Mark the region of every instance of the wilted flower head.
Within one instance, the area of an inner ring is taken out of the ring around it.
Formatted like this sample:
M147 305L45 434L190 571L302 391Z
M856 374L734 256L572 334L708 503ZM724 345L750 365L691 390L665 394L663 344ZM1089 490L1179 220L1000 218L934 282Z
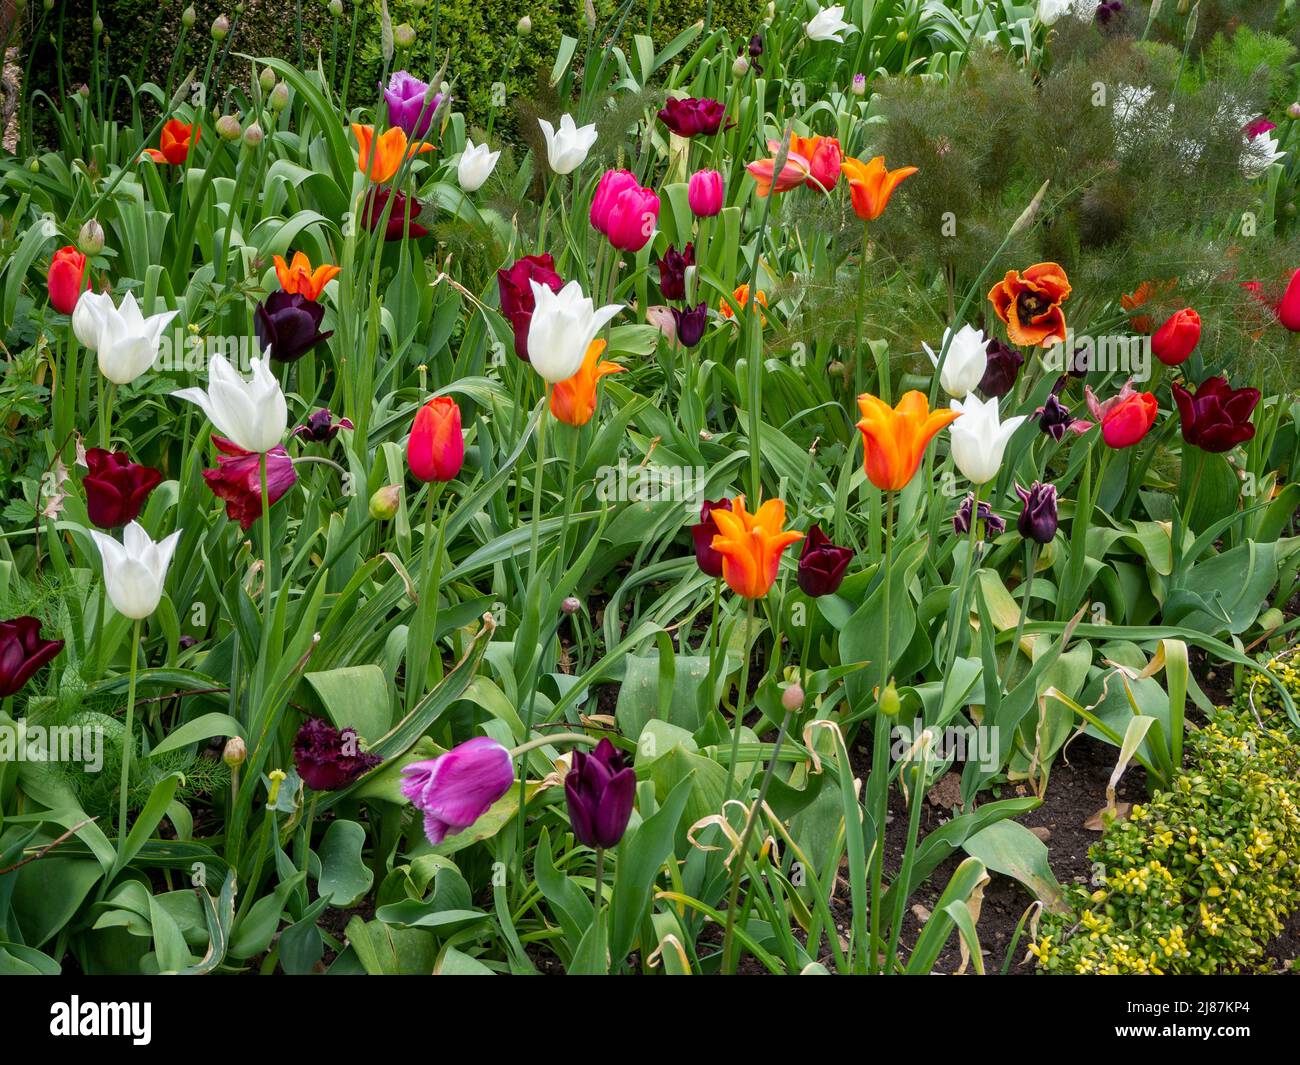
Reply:
M339 730L323 719L313 717L306 720L296 734L293 750L295 765L299 775L307 786L317 791L333 791L343 789L383 761L379 756L361 751L355 730L350 728Z
M981 500L978 507L978 517L981 522L984 536L996 536L1006 531L1006 523L992 508L988 502ZM952 518L952 522L955 533L966 536L969 532L975 493L968 492Z

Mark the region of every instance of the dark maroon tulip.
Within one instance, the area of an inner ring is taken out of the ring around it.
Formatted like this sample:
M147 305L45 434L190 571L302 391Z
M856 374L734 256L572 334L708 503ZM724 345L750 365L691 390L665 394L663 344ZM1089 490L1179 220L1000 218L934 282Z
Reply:
M99 448L92 448L86 451L86 460L89 471L82 481L86 494L88 515L91 522L101 529L112 529L126 525L138 517L150 492L161 482L162 475L157 469L133 463L124 451L112 452Z
M692 348L700 342L707 326L707 304L702 302L694 307L685 309L670 308L675 324L677 338L684 347Z
M836 545L824 534L819 525L814 524L805 538L797 569L797 583L808 596L817 597L834 594L840 586L854 551L850 548Z
M383 219L385 209L391 197L393 203L385 226L384 241L394 241L402 238L404 226L411 239L418 239L428 235L429 230L417 222L424 208L419 201L387 186L373 186L366 199L361 218L362 224L373 232Z
M1249 419L1260 398L1260 392L1253 388L1232 389L1223 377L1215 376L1205 379L1193 395L1175 382L1170 385L1179 411L1183 438L1189 444L1208 452L1221 453L1253 438L1256 429Z
M1006 521L996 514L988 502L980 501L978 511L978 516L982 523L983 536L999 535L1006 530ZM955 533L964 535L969 534L972 508L974 497L973 493L968 493L959 506L952 520Z
M565 282L555 270L552 256L548 253L521 257L507 269L500 269L497 273L501 312L510 324L514 335L514 347L516 356L529 363L528 338L535 300L529 281L535 281L550 288L554 292L560 292Z
M225 501L228 519L239 522L242 529L248 530L262 514L261 455L244 450L228 440L213 434L212 443L223 454L217 457L218 468L201 470L205 481L216 496ZM293 485L297 479L293 463L282 445L278 445L267 453L267 493L272 507Z
M348 728L341 731L321 718L308 718L296 733L293 751L296 770L307 786L319 791L331 791L343 789L383 761L379 756L361 751L355 730Z
M633 807L636 782L635 770L626 765L622 756L606 737L590 754L574 751L572 765L564 780L565 792L570 821L575 837L580 843L597 848L610 848L617 845L625 832Z
M336 419L326 407L313 412L304 422L293 429L291 435L300 437L310 442L324 444L332 442L340 430L355 428L348 418Z
M1054 392L1048 398L1042 407L1038 408L1035 412L1041 430L1058 442L1062 440L1067 432L1082 433L1091 427L1091 423L1081 419L1077 419L1072 416L1070 409L1060 402Z
M1022 510L1017 521L1017 527L1023 537L1041 544L1047 544L1054 538L1058 525L1057 491L1055 485L1035 481L1028 490L1016 483L1015 490L1022 502Z
M1001 398L1008 394L1014 386L1024 361L1023 355L999 339L992 339L986 348L987 360L986 370L978 387L986 398Z
M319 328L324 315L324 306L300 294L279 290L272 293L255 309L255 327L261 349L265 350L269 346L272 359L281 362L291 362L300 358L319 343L331 336L334 331L320 332Z
M41 623L37 617L24 616L0 622L0 699L14 696L36 672L55 657L64 646L64 640L42 640L39 635Z
M686 276L687 268L695 264L693 243L687 243L683 251L679 253L674 246L670 245L664 255L658 259L659 283L662 294L667 300L684 300L686 295Z
M750 39L748 45L748 54L750 58L750 64L751 68L756 74L761 76L764 72L763 68L757 60L764 52L763 40L761 34L754 34Z
M677 99L669 98L658 114L659 118L671 132L683 137L691 137L699 135L714 135L721 129L726 113L725 105L717 100L705 98L693 98Z
M1125 5L1119 0L1104 0L1098 5L1093 18L1098 25L1108 26L1112 20L1122 14Z
M712 517L712 511L716 509L730 511L732 507L731 500L724 498L716 501L705 501L701 509L700 522L691 527L691 531L698 565L702 572L711 577L721 577L723 566L723 556L712 548L712 541L719 531Z

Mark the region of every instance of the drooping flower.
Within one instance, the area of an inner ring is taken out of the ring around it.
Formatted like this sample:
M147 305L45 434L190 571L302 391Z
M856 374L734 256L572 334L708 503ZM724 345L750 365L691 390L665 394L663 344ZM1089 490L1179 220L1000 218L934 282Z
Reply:
M935 368L939 369L944 347L948 350L943 358L940 379L941 386L950 397L961 399L979 386L985 374L988 362L987 351L988 341L983 332L966 323L954 335L950 327L945 330L939 353L923 342L922 346Z
M298 436L313 443L324 444L330 443L341 429L354 429L353 423L347 418L335 418L327 408L322 408L311 413L304 422L293 429L290 436Z
M82 481L86 494L88 518L93 524L102 529L117 528L137 519L149 494L162 481L162 474L157 469L132 462L125 451L111 452L98 447L86 450L88 472Z
M22 616L10 620L0 621L0 699L6 699L15 695L39 669L57 656L64 646L64 640L45 640L40 638L41 620L32 616Z
M729 511L716 508L709 513L719 529L710 546L723 557L723 578L732 590L745 598L756 599L765 596L776 578L782 552L789 545L803 539L803 533L783 529L785 521L785 503L778 498L766 500L752 516L745 508L745 497L741 495L733 499Z
M592 752L574 751L572 764L564 779L566 803L574 836L579 843L594 848L612 848L623 838L633 808L637 774L607 738L603 738Z
M1093 426L1091 422L1073 417L1070 409L1061 403L1055 392L1048 396L1043 406L1036 410L1034 416L1038 419L1041 430L1059 443L1068 431L1080 435Z
M732 297L737 306L743 311L748 304L750 293L750 288L747 282L737 287L733 292ZM724 298L719 305L719 311L724 318L731 319L735 316L730 303ZM755 294L756 303L765 309L769 307L766 293L760 289ZM767 317L760 312L760 324L766 325Z
M982 525L982 531L985 536L997 536L1005 532L1006 522L993 509L989 502L980 500L977 512L978 518ZM953 531L959 535L969 534L974 504L974 492L967 492L952 519Z
M617 304L595 308L592 300L584 295L577 281L571 281L557 293L545 284L530 279L534 300L534 308L528 332L529 360L535 371L551 384L556 384L573 376L579 369L590 345L598 333L623 307Z
M238 522L244 531L250 529L262 514L261 455L244 449L214 433L211 441L220 453L216 467L201 471L206 484L216 496L225 502L227 519ZM267 495L272 507L298 481L293 463L281 444L266 452Z
M601 377L624 371L624 367L614 362L600 360L607 343L602 339L595 339L589 346L581 366L573 376L556 384L551 392L550 411L557 419L575 427L586 425L595 413L597 398L597 384Z
M1152 336L1151 348L1157 359L1167 365L1179 365L1187 360L1199 341L1201 334L1201 321L1196 311L1191 308L1184 308L1174 313Z
M344 789L383 761L380 756L361 750L356 732L351 727L340 730L322 718L310 717L305 720L296 734L293 747L295 767L304 784L316 791L334 791Z
M129 619L138 620L149 617L156 609L161 598L168 568L181 533L179 529L156 544L136 521L125 525L121 544L112 536L94 529L88 531L101 556L105 587L109 600L118 612Z
M809 39L815 41L832 41L844 44L843 34L857 31L857 27L843 20L844 5L832 5L820 10L805 26L805 31Z
M660 289L665 299L674 300L683 300L686 296L686 274L688 268L695 265L694 246L688 242L682 251L678 251L673 245L669 245L665 252L657 261Z
M469 827L491 808L514 784L514 774L509 751L498 742L480 735L460 744L436 758L413 763L402 769L401 793L423 814L426 837L435 845Z
M797 581L801 590L811 598L834 594L839 589L854 552L851 548L836 545L828 538L817 523L810 528L804 543L797 567Z
M729 511L732 506L731 500L724 498L714 501L704 501L701 509L699 522L691 527L691 532L697 563L701 571L713 578L721 577L723 569L723 556L712 547L714 538L720 533L712 512L719 509Z
M701 135L714 135L721 129L726 113L726 106L718 100L705 98L668 98L663 109L658 112L658 117L671 132L679 136L688 138Z
M1014 386L1024 361L1023 355L995 337L988 342L986 349L987 366L978 387L985 396L1000 398L1008 394Z
M285 293L297 294L309 300L318 300L329 281L339 274L341 267L329 264L322 264L313 269L309 259L302 251L295 253L288 264L282 256L274 255L273 260L278 283Z
M1035 481L1028 490L1017 483L1014 487L1022 502L1022 509L1017 521L1018 530L1023 537L1041 544L1048 544L1055 535L1058 525L1057 491L1054 484Z
M113 306L111 298L104 296L92 300L89 292L77 304L87 303L87 311L83 321L83 343L97 353L98 368L105 378L116 384L129 384L151 367L158 355L163 331L179 311L164 311L145 318L132 293L128 291L117 308Z
M694 306L681 309L674 307L670 312L673 320L675 337L686 348L693 348L700 342L707 327L708 317L707 303L701 302Z
M557 293L565 284L554 268L554 261L549 253L522 257L506 269L497 271L501 313L510 323L513 332L515 354L525 362L529 362L528 337L535 304L531 282L537 281Z
M1130 378L1117 395L1100 403L1089 387L1085 387L1086 400L1094 419L1101 425L1103 439L1108 446L1118 449L1129 447L1143 439L1154 423L1158 413L1158 404L1154 395L1149 392L1136 392Z
M487 181L500 157L501 151L491 152L487 143L476 145L467 137L465 148L457 163L457 179L460 186L466 192L475 192Z
M998 317L1005 323L1012 343L1024 346L1050 346L1047 342L1065 341L1066 323L1061 303L1069 297L1071 288L1064 270L1056 263L1046 262L1034 265L1023 272L1008 271L1003 280L994 285L988 296Z
M571 115L566 113L561 117L558 131L546 119L538 119L546 143L548 162L553 172L559 175L566 175L577 169L585 160L597 137L595 123L577 127Z
M937 433L960 416L960 412L940 409L930 411L927 396L919 391L911 390L903 395L896 406L892 407L879 397L866 393L857 397L862 418L857 424L864 441L864 469L869 480L881 491L897 491L905 487L915 475L926 447Z
M778 194L805 185L826 193L836 185L841 171L842 151L837 138L820 136L803 137L792 133L784 166L778 175L775 171L775 164L780 152L781 140L769 140L768 146L771 156L748 164L746 168L757 183L757 193L760 198L765 197L774 189Z
M377 183L387 182L395 175L403 160L433 150L433 145L423 141L409 142L406 132L399 126L390 127L377 137L373 126L352 123L351 127L358 144L358 170Z
M218 432L244 450L260 453L268 452L280 443L286 431L288 418L286 399L266 360L251 358L252 375L246 381L223 356L217 355L210 360L208 390L193 387L175 391L172 395L196 404L202 409Z
M172 165L180 165L186 162L191 147L199 138L201 128L197 122L190 126L174 118L165 122L160 135L159 149L145 148L145 154L156 163L164 163Z
M88 279L88 264L86 256L73 246L64 246L54 253L47 275L47 289L50 305L59 313L69 315L73 313Z
M388 186L372 186L365 198L361 215L362 224L373 233L382 222L384 226L384 238L386 242L402 239L404 231L412 239L418 239L428 235L429 230L417 221L424 209L418 200ZM385 212L391 198L392 204L385 223Z
M1027 418L1022 414L1001 421L999 414L999 399L993 398L982 400L972 395L963 400L952 400L949 407L963 416L950 430L952 455L955 463L964 476L974 484L982 485L996 477L1001 465L1006 446L1013 434Z
M279 291L270 294L255 310L255 330L262 350L268 349L273 360L280 362L296 361L318 344L332 336L334 331L320 332L319 327L324 317L324 307L314 300L298 293Z
M716 216L723 209L723 196L724 184L722 175L717 170L701 170L691 175L688 184L688 204L695 215L701 218Z
M864 221L876 220L884 212L897 186L904 180L917 172L918 168L913 166L902 167L891 171L886 168L883 156L877 156L865 163L853 157L845 158L841 163L841 170L849 185L852 206L856 215Z
M1201 383L1193 394L1175 382L1170 385L1179 414L1183 439L1189 444L1211 453L1225 452L1253 438L1256 430L1250 418L1262 395L1254 388L1232 389L1224 377L1212 376Z
M443 101L443 94L431 92L431 86L403 70L395 72L390 78L388 87L384 89L384 97L387 105L389 125L400 129L411 138L421 139L427 135L437 112Z
M431 399L417 411L407 445L407 461L413 475L423 482L446 482L454 479L460 472L464 459L464 445L460 408L450 396L438 396Z

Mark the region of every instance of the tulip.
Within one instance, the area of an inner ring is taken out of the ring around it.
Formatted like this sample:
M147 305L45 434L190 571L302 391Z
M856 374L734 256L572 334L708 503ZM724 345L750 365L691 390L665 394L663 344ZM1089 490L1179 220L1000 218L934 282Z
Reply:
M550 410L557 419L575 427L586 425L595 413L597 383L601 377L624 371L624 367L614 362L600 360L600 355L604 352L606 345L604 340L597 339L591 342L580 368L574 376L555 385L550 398Z
M318 791L336 791L346 787L382 762L382 757L359 750L357 733L351 728L339 730L321 718L308 718L299 729L294 739L293 752L295 766L300 777L307 786Z
M1055 393L1049 395L1044 405L1036 410L1034 415L1039 421L1040 429L1059 443L1067 432L1082 434L1092 427L1092 423L1072 416L1070 409L1061 403Z
M1190 308L1185 308L1174 313L1154 334L1151 341L1152 351L1159 360L1166 365L1179 365L1188 359L1201 337L1201 321L1196 311Z
M665 305L652 305L646 308L646 321L668 340L669 344L677 342L676 310Z
M844 43L843 33L857 32L857 27L843 20L844 5L833 5L819 11L804 27L809 39L815 41L833 41L840 44Z
M732 294L733 299L742 311L748 304L750 293L750 286L746 283L737 287ZM724 318L731 319L735 316L730 302L724 299L720 302L719 309L721 314ZM756 303L763 308L768 308L768 302L766 294L763 290L758 290L755 294ZM760 324L765 325L767 320L765 315L760 314Z
M685 98L681 99L668 98L663 109L658 112L658 117L673 134L687 138L699 135L713 135L719 132L726 114L726 106L716 99Z
M854 552L851 548L836 545L824 534L819 525L814 524L810 529L803 545L797 568L797 582L802 591L810 597L817 597L834 594L840 586Z
M463 467L464 453L461 413L455 401L447 396L438 396L431 399L417 411L407 443L407 461L413 476L426 483L452 481Z
M685 348L693 348L700 342L707 326L707 303L701 302L694 306L683 309L672 308L670 312L674 323L674 336Z
M578 128L569 113L561 116L558 132L545 118L538 121L546 142L548 162L553 172L560 175L566 175L577 169L585 160L597 137L595 123Z
M1008 394L1014 386L1024 361L1022 354L996 338L989 341L986 350L987 367L978 387L985 396L1000 398Z
M1262 176L1272 165L1285 157L1287 153L1281 149L1278 139L1266 132L1248 137L1245 141L1240 160L1241 171L1247 178L1253 180Z
M576 750L572 757L572 765L564 779L565 798L575 839L581 844L595 848L611 848L619 843L626 829L633 807L637 774L625 761L607 737L603 738L591 754Z
M1027 418L1023 414L1001 421L999 417L999 401L996 397L981 401L978 397L969 396L964 400L951 400L950 409L964 415L951 429L952 456L959 470L975 485L985 484L996 476L1002 463L1005 448L1012 435Z
M1182 436L1188 444L1213 453L1225 452L1255 437L1255 426L1250 422L1251 415L1262 394L1255 388L1232 389L1222 376L1213 376L1201 383L1193 395L1175 382L1170 385L1180 418Z
M110 452L98 447L86 450L87 473L82 482L86 493L88 517L92 523L102 529L113 529L134 521L139 515L149 494L162 481L162 473L156 469L131 462L126 452Z
M467 137L465 148L457 163L457 181L464 192L476 192L487 180L493 171L502 152L491 152L487 144L476 145Z
M622 309L622 305L611 305L595 308L591 299L583 295L579 282L571 281L557 293L545 284L529 279L535 302L528 333L529 360L535 371L549 383L556 384L573 376L579 369L590 345L600 330Z
M341 268L335 265L323 264L313 269L307 256L302 252L296 252L289 264L282 256L274 255L273 260L278 282L284 293L297 294L309 300L318 300L328 282L339 274Z
M658 259L659 285L665 299L674 300L684 300L686 295L686 270L695 264L693 243L687 243L682 252L678 252L674 246L670 245L663 256Z
M405 130L395 125L376 137L374 127L353 123L351 127L358 144L358 170L377 183L384 183L393 177L404 159L433 150L433 145L420 141L409 143Z
M1129 447L1143 439L1154 423L1158 413L1158 406L1155 396L1148 392L1139 393L1133 388L1131 378L1123 387L1120 393L1101 404L1089 388L1085 387L1086 400L1093 416L1101 425L1103 439L1108 446L1118 449Z
M1124 5L1120 0L1103 0L1097 6L1094 16L1094 21L1101 26L1109 26L1112 20L1122 14Z
M96 255L103 250L105 243L105 234L102 226L97 219L90 218L79 228L77 248L86 255Z
M985 535L999 536L1005 531L1006 523L992 508L988 502L981 500L976 509L974 503L974 492L968 492L953 517L952 522L954 532L959 535L969 534L973 508L977 514Z
M724 498L716 501L705 501L702 506L699 523L691 527L692 538L698 566L706 575L716 578L721 577L723 572L723 556L712 547L714 538L720 533L713 515L714 510L730 511L732 507L731 500Z
M146 148L144 154L157 163L164 163L178 165L185 163L192 144L198 141L201 128L198 123L188 125L174 118L167 121L160 132L160 149Z
M330 443L341 429L354 429L353 423L347 418L335 419L328 409L323 408L315 411L302 424L292 429L291 436L299 436L308 441L320 444Z
M939 431L959 417L959 412L938 409L930 411L927 397L919 391L913 390L904 394L895 408L872 394L859 395L858 402L862 418L857 424L864 440L864 466L867 477L880 491L897 491L905 487L915 474L926 447Z
M589 220L592 226L604 235L609 236L609 216L616 200L623 192L640 187L635 175L625 169L611 170L605 172L598 181L589 212Z
M87 283L88 267L86 256L72 246L65 246L57 251L53 257L47 275L47 289L50 305L59 313L69 315L73 313L81 294Z
M1300 332L1300 270L1297 270L1292 276L1277 309L1277 314L1282 325L1290 331L1295 332Z
M1024 346L1050 346L1047 342L1065 341L1066 323L1061 303L1069 297L1071 288L1064 270L1056 263L1046 262L1034 265L1023 272L1011 271L989 291L988 297L999 319L1005 323L1012 343Z
M553 258L547 253L525 256L506 269L497 270L501 312L511 325L516 355L525 362L529 362L528 339L535 303L530 282L536 281L546 286L553 292L559 292L564 285L563 279L555 272Z
M82 319L82 330L77 334L88 347L97 352L98 368L104 377L116 384L129 384L151 367L157 357L164 328L180 312L166 311L144 318L132 292L123 297L119 307L114 307L110 298L104 296L89 303ZM88 293L78 303L78 308L92 296ZM74 332L78 331L74 312Z
M593 225L607 236L613 246L623 251L638 252L653 236L658 219L660 207L659 197L652 189L640 187L633 176L625 171L610 171L602 178L592 205L590 218Z
M1045 26L1052 26L1063 15L1069 12L1073 0L1039 0L1037 11L1037 16L1040 23Z
M418 239L427 235L429 231L417 221L423 210L422 205L413 197L408 197L400 191L386 187L372 187L366 198L360 218L367 229L374 231L384 219L386 208L391 198L392 202L385 225L384 241L402 240L404 229L411 239Z
M80 296L72 313L72 326L74 334L80 343L89 350L94 351L98 346L101 329L109 311L115 309L111 295L88 290Z
M481 735L460 744L436 758L413 763L402 769L401 793L424 814L424 825L427 838L435 845L469 827L512 787L514 776L509 750L494 740Z
M0 700L14 696L39 669L57 656L64 646L64 640L42 640L39 635L41 620L31 616L23 616L10 620L0 621Z
M431 86L403 70L395 72L390 78L388 87L382 91L388 108L388 119L390 126L400 129L409 137L420 139L428 133L437 112L443 101L443 94L431 92Z
M208 391L194 387L176 391L171 394L198 405L219 433L244 450L264 454L280 443L286 431L288 418L286 399L266 360L251 359L252 375L247 381L219 354L210 359Z
M160 601L169 564L181 533L179 529L156 544L137 522L132 521L125 526L121 543L111 536L93 529L88 531L100 554L103 566L103 578L108 597L116 610L125 617L135 620L147 618L155 611Z
M841 164L841 171L849 183L851 201L855 214L863 221L875 220L884 212L893 193L901 182L917 172L918 168L912 166L902 167L891 171L886 168L883 156L876 156L866 163L852 157L844 159Z
M745 496L736 496L729 510L715 509L710 513L719 530L711 545L723 558L723 578L735 593L749 599L756 599L765 596L776 578L781 555L786 546L803 539L803 534L790 530L782 531L785 520L785 503L778 498L766 500L752 516L745 510Z
M942 368L940 372L940 383L946 393L953 398L961 399L979 386L987 370L987 339L982 332L967 324L954 334L951 329L945 329L943 344L938 355L923 341L922 346L934 366L939 369L944 346L948 349L942 359Z
M722 175L717 170L701 170L691 175L688 185L688 205L695 215L700 218L717 216L723 208L723 200L724 184Z
M272 293L255 310L255 327L260 347L269 351L271 359L280 362L296 361L318 344L333 335L333 330L321 333L318 328L324 317L324 307L312 299L297 293L278 291Z
M1028 490L1017 483L1014 487L1022 502L1022 509L1017 521L1017 526L1022 537L1040 544L1047 544L1054 538L1058 525L1057 492L1054 484L1035 481Z
M791 134L785 165L779 175L775 174L775 163L780 151L781 141L769 140L768 147L773 153L772 157L747 164L747 169L758 185L757 193L760 198L765 197L775 188L775 192L781 193L805 184L825 193L837 184L842 164L842 151L837 138L817 136L803 137Z
M202 476L214 494L225 502L227 519L238 522L243 530L248 531L262 514L262 457L214 434L211 441L222 454L217 457L217 468L201 470ZM293 463L283 446L277 445L265 453L267 498L272 506L298 481Z

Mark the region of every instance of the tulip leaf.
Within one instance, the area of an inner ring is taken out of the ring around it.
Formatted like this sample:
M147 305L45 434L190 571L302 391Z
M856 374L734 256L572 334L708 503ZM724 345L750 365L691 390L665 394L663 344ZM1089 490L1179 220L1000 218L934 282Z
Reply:
M345 908L355 904L370 888L375 875L364 863L362 855L366 840L365 829L355 821L335 820L330 824L321 843L319 851L321 870L317 886L321 897L328 899L331 906Z
M153 757L186 747L194 743L217 736L240 737L244 735L243 726L234 718L226 714L218 712L210 712L185 723L174 730L149 753Z
M391 726L393 699L386 676L378 665L365 664L307 673L305 679L334 725L340 729L352 728L363 741L373 742L386 733Z

